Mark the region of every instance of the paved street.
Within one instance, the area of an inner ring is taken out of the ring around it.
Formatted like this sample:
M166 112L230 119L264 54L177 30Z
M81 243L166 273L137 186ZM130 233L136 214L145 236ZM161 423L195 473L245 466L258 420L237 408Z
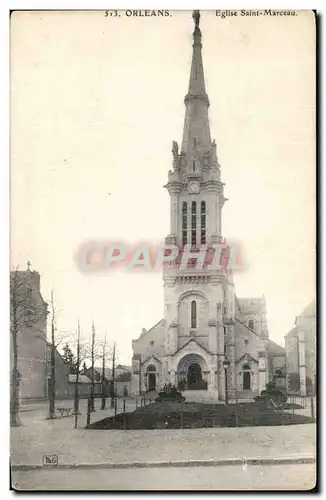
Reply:
M41 466L43 455L57 455L59 465L94 464L144 462L148 463L202 460L219 460L230 458L270 458L314 456L316 424L263 427L182 429L138 430L86 430L86 401L82 401L78 428L74 429L74 416L52 420L46 420L48 405L30 405L30 411L21 411L22 427L11 428L11 461L13 465ZM88 470L53 470L43 469L35 471L13 471L14 479L18 488L75 489L167 489L224 489L237 488L242 489L263 488L267 489L284 488L309 488L313 486L315 465L287 465L245 466L244 470L239 465L196 467L148 468L104 470L99 468ZM113 414L111 409L100 411L100 401L96 401L96 412L91 414L91 422ZM132 411L135 407L135 401L129 399L126 403L126 411ZM71 406L71 402L58 402L57 406Z
M314 487L315 479L315 464L307 465L292 465L250 466L245 467L233 466L177 468L178 467L139 469L93 470L89 471L81 470L47 470L23 472L19 471L14 472L13 481L15 488L26 490L32 489L51 490L61 489L70 490L198 490L213 490L220 489L243 490L247 489L270 490L292 489L299 490L308 490Z
M42 463L42 456L46 454L57 454L60 464L149 461L194 460L207 460L240 457L287 457L315 454L315 440L316 426L312 424L285 426L229 428L210 428L183 430L164 429L160 430L135 430L131 431L115 430L99 430L73 429L73 416L55 421L43 420L29 423L22 427L11 429L11 451L12 463L16 465L38 465Z

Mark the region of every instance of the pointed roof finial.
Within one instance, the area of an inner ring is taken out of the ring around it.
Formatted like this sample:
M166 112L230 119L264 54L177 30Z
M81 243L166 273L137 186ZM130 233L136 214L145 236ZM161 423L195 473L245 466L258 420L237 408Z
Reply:
M30 271L31 262L28 260L27 263L27 270Z
M200 11L198 10L194 10L192 16L193 19L195 24L195 28L199 28L200 15Z

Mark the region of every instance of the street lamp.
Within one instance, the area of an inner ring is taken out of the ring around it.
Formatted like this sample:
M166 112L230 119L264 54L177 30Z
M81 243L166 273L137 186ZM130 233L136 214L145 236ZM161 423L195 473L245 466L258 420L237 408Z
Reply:
M225 375L225 404L228 404L228 382L227 371L230 364L230 363L226 358L223 362L223 364Z

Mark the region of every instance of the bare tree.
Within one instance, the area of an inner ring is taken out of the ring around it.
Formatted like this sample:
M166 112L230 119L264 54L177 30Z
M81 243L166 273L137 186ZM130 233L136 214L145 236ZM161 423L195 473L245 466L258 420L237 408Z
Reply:
M18 352L19 336L24 330L27 327L35 326L41 319L46 323L47 305L43 300L32 300L30 292L31 288L29 287L31 272L29 268L30 264L28 261L28 267L27 271L19 271L17 267L14 271L10 272L10 326L11 342L12 362L11 379L10 402L10 426L20 426L21 422L19 416L19 390L21 379L21 374L19 373L18 366L19 357ZM42 333L45 335L45 327Z
M56 391L56 358L58 354L58 349L62 342L67 341L71 337L71 333L67 331L63 332L57 329L57 320L59 312L55 304L54 295L54 291L52 288L51 294L51 298L49 302L49 309L48 314L50 318L50 339L40 336L39 338L46 341L47 365L48 370L48 361L50 361L50 371L48 381L48 390L49 412L48 418L52 419L56 418L55 413Z
M101 410L103 410L106 408L106 404L105 385L105 356L106 340L106 336L103 343L102 354L102 395L101 406Z
M84 364L88 356L88 349L86 344L81 339L80 325L78 320L77 336L76 351L77 351L76 358L76 376L75 380L74 401L75 427L76 429L78 424L79 406L79 381L82 370L81 366Z
M49 391L49 395L48 393L49 401L49 418L51 419L55 418L55 359L56 349L55 338L56 320L55 313L56 313L54 304L53 295L53 289L51 292L51 303L50 301L51 307L51 332L50 355L50 368Z
M50 375L48 387L49 411L48 419L54 419L55 417L56 386L56 360L57 350L60 344L66 340L71 335L67 331L63 334L58 331L57 326L57 321L58 311L55 304L54 297L54 292L52 289L51 293L51 297L49 305L50 307L49 316L50 314L50 341L46 340L47 346L47 355L50 350Z
M77 338L77 346L76 367L76 377L75 381L74 402L75 424L75 428L77 427L79 410L79 377L80 369L79 371L80 363L80 324L78 319Z
M95 335L96 335L94 323L93 321L92 326L92 330L91 351L91 411L94 412L95 410L94 397L95 399L95 378L94 374L95 366Z
M115 390L115 371L116 353L116 344L115 341L113 346L112 361L112 372L111 391L111 408L114 408Z
M94 324L94 320L92 323L92 327L91 344L88 350L88 356L85 358L90 361L91 365L90 369L91 387L91 411L94 412L95 410L95 362L102 359L102 343L98 341Z
M112 348L108 347L107 342L105 336L104 340L101 345L102 351L102 393L101 410L107 409L106 408L106 395L105 391L106 375L105 377L106 362L111 359L112 359L113 352Z

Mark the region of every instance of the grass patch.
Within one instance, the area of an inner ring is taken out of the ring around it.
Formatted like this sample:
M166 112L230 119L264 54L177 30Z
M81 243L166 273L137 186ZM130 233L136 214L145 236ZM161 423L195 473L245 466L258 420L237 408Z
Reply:
M225 404L215 404L189 403L183 403L183 428L222 427L234 427L288 425L308 423L312 422L311 418L301 415L286 413L281 413L258 403L246 403L223 405ZM176 402L166 402L155 402L144 407L141 407L130 413L123 414L121 413L114 417L109 417L93 423L88 428L93 429L181 429L181 404Z

